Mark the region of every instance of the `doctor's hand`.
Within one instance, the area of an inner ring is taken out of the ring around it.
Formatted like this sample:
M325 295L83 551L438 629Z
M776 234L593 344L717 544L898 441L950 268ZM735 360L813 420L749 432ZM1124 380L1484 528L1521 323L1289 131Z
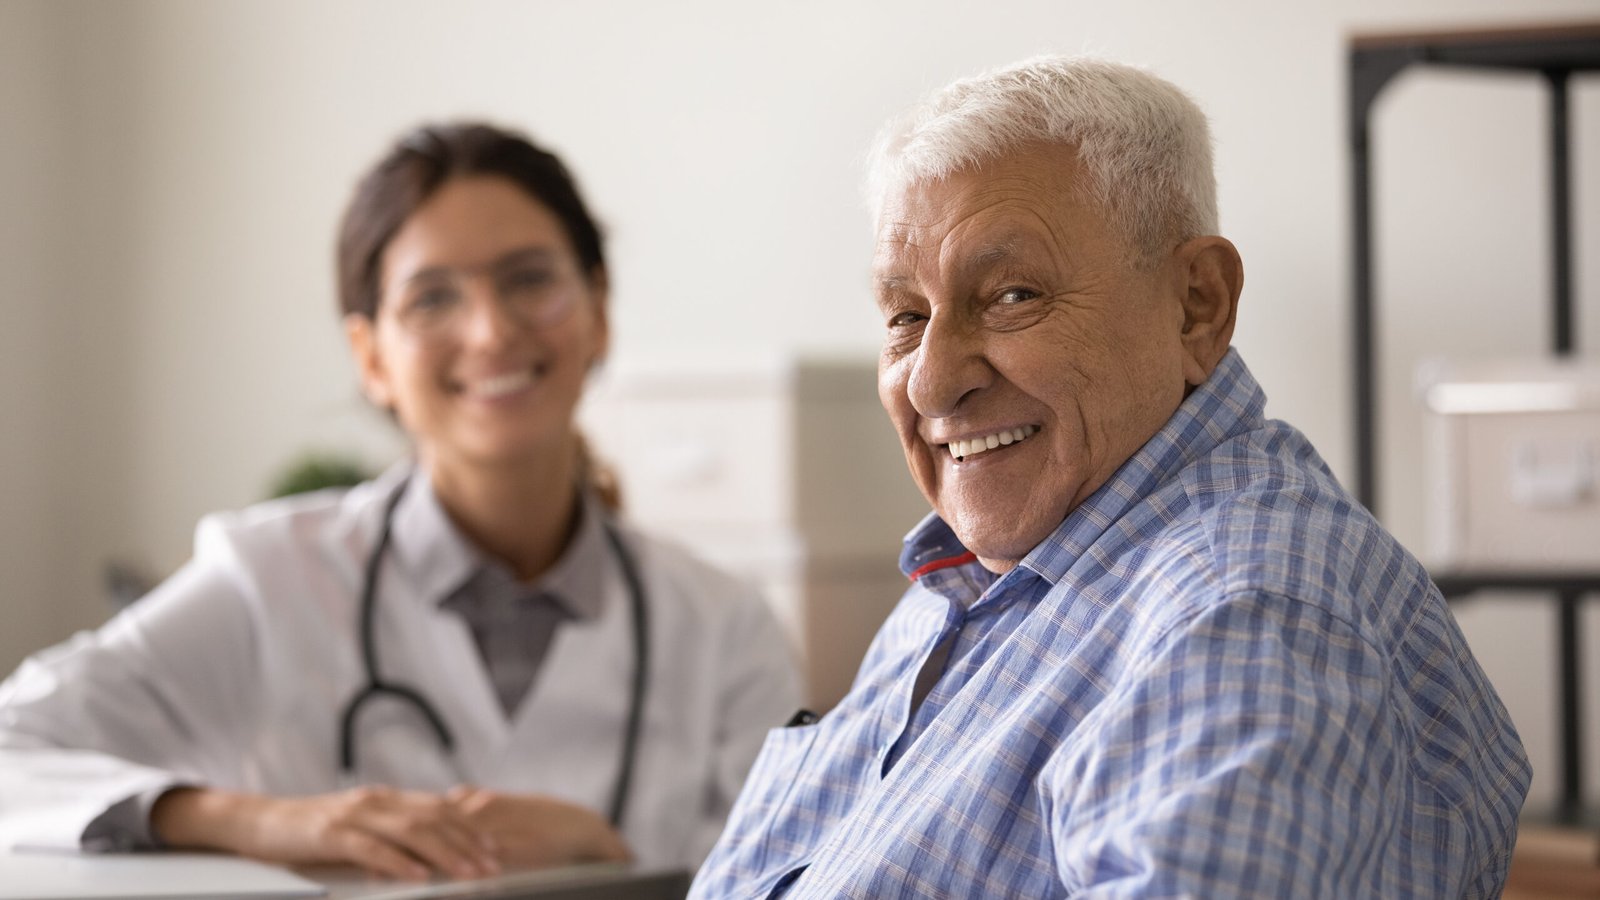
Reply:
M341 864L358 866L370 872L391 877L423 880L435 872L455 878L481 878L499 873L495 842L485 829L441 795L379 787L365 787L335 793L298 797L273 797L200 788L179 788L163 794L152 809L150 820L155 835L169 846L224 850L267 861L288 864Z
M588 862L626 861L632 859L632 853L621 836L603 816L590 809L545 796L501 793L470 786L457 786L445 796L472 827L489 836L497 847L497 859L508 868L529 868Z

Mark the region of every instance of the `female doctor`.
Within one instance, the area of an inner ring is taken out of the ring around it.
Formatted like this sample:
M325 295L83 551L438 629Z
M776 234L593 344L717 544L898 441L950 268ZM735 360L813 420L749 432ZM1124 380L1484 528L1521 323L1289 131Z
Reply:
M389 410L411 439L415 458L358 487L275 501L200 522L193 561L102 628L31 657L0 689L0 843L91 848L211 847L287 864L346 863L396 877L481 877L507 867L618 859L695 867L714 841L764 735L797 706L797 681L785 639L760 599L738 582L617 520L596 489L573 415L588 374L607 348L607 277L599 233L562 162L520 136L483 125L424 127L404 137L361 182L344 217L336 253L345 329L367 398Z

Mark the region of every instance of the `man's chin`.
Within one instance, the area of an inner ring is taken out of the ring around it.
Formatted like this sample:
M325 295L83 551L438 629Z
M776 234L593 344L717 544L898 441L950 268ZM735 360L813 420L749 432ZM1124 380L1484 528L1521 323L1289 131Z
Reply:
M1035 538L1016 533L997 535L990 529L965 529L958 526L952 528L966 549L974 554L986 569L997 574L1002 574L1011 570L1030 552L1050 534L1049 529L1045 530Z
M975 552L978 562L987 570L996 575L1003 575L1015 568L1020 562L1020 558L1000 559L991 558Z

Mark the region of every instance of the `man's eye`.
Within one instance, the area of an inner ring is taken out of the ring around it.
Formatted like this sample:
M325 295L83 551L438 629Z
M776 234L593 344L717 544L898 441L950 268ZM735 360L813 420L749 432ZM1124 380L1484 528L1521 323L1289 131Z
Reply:
M1008 304L1022 303L1036 298L1040 296L1039 292L1026 288L1014 287L1002 291L998 298L998 302Z
M887 327L891 329L897 329L915 326L927 318L920 313L909 311L903 311L892 316L887 323Z

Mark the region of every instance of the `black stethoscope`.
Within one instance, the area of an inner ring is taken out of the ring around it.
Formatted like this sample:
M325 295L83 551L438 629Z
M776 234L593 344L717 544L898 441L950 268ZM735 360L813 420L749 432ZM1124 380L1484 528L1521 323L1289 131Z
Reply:
M384 694L410 704L421 713L447 752L454 752L454 737L433 705L417 689L384 679L379 675L374 630L379 570L390 539L393 514L410 481L409 476L396 488L386 502L377 543L367 559L359 615L360 643L366 683L345 706L342 717L340 747L341 771L349 775L355 768L355 718L363 704ZM623 572L629 590L635 663L620 764L609 808L609 823L620 828L633 774L648 683L649 651L646 594L634 560L610 520L602 519L603 530Z

